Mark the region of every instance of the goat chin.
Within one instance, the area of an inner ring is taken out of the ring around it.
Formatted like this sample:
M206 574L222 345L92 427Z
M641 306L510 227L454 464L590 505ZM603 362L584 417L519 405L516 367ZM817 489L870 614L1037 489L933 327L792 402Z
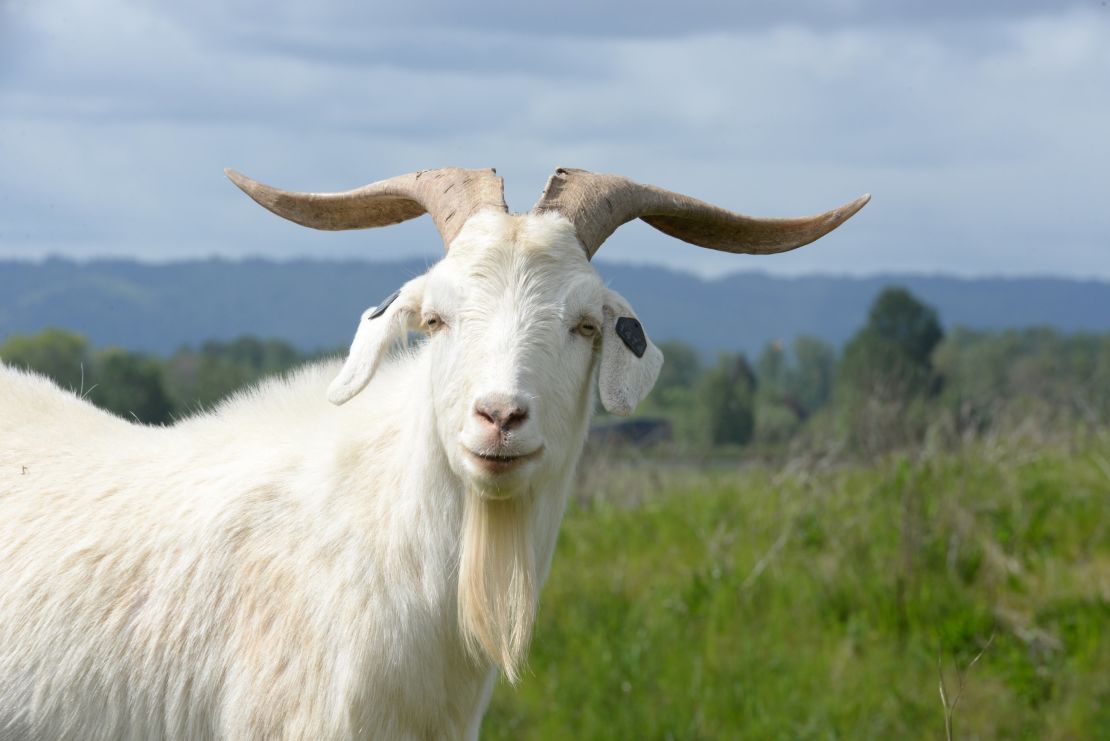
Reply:
M481 662L486 657L501 668L508 680L514 683L519 679L521 665L530 641L536 606L536 582L535 561L531 535L531 497L525 496L492 499L473 488L466 492L460 555L458 590L458 618L468 648L473 658Z

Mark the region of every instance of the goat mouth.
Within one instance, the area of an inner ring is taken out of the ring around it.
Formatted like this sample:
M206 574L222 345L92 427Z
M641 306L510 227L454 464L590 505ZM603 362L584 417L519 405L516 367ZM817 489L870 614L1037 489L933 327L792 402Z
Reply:
M495 453L480 453L466 448L469 457L474 464L484 472L496 474L508 472L531 460L538 458L543 453L543 446L525 454Z

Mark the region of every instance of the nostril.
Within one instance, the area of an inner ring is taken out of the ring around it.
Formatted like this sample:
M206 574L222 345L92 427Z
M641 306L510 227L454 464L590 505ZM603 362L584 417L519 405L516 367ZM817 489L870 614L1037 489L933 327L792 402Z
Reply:
M474 414L489 424L493 425L497 424L496 413L495 411L484 408L480 403L475 407Z
M504 416L503 421L500 426L502 430L509 430L522 424L528 417L528 413L527 409L517 407L510 410L508 414Z
M518 401L519 397L515 397L499 394L491 394L476 401L473 413L487 424L495 427L502 432L507 432L520 425L528 419L529 413L527 406Z

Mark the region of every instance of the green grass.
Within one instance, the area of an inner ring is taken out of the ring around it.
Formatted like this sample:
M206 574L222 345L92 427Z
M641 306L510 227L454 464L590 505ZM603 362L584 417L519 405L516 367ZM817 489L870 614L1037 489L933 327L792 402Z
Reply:
M959 454L919 459L893 458L871 467L814 470L747 467L699 472L691 467L626 462L588 469L582 479L587 491L568 510L550 580L543 593L528 670L518 687L499 686L483 726L483 738L605 739L610 738L945 738L944 714L938 689L938 662L942 663L950 704L963 677L962 697L952 713L954 738L1110 738L1110 442L1096 440L1029 452L1020 445L981 444ZM962 670L994 637L972 669Z

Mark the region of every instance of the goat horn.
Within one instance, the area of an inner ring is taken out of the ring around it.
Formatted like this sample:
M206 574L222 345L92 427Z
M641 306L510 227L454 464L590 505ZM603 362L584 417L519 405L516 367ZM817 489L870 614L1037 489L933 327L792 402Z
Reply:
M555 211L567 217L575 227L578 238L590 258L619 226L637 217L668 235L702 247L733 253L770 254L791 250L809 243L833 230L862 208L870 199L869 193L838 208L816 215L798 218L756 218L732 212L698 200L653 186L640 184L620 176L593 173L577 169L559 168L549 180L533 212Z
M344 192L332 193L308 193L284 191L253 180L229 168L224 171L229 179L255 201L275 214L304 226L325 230L344 230L386 226L415 218L425 213L430 214L447 248L469 217L480 210L491 209L507 212L503 191L503 182L493 169L441 168L402 175Z

